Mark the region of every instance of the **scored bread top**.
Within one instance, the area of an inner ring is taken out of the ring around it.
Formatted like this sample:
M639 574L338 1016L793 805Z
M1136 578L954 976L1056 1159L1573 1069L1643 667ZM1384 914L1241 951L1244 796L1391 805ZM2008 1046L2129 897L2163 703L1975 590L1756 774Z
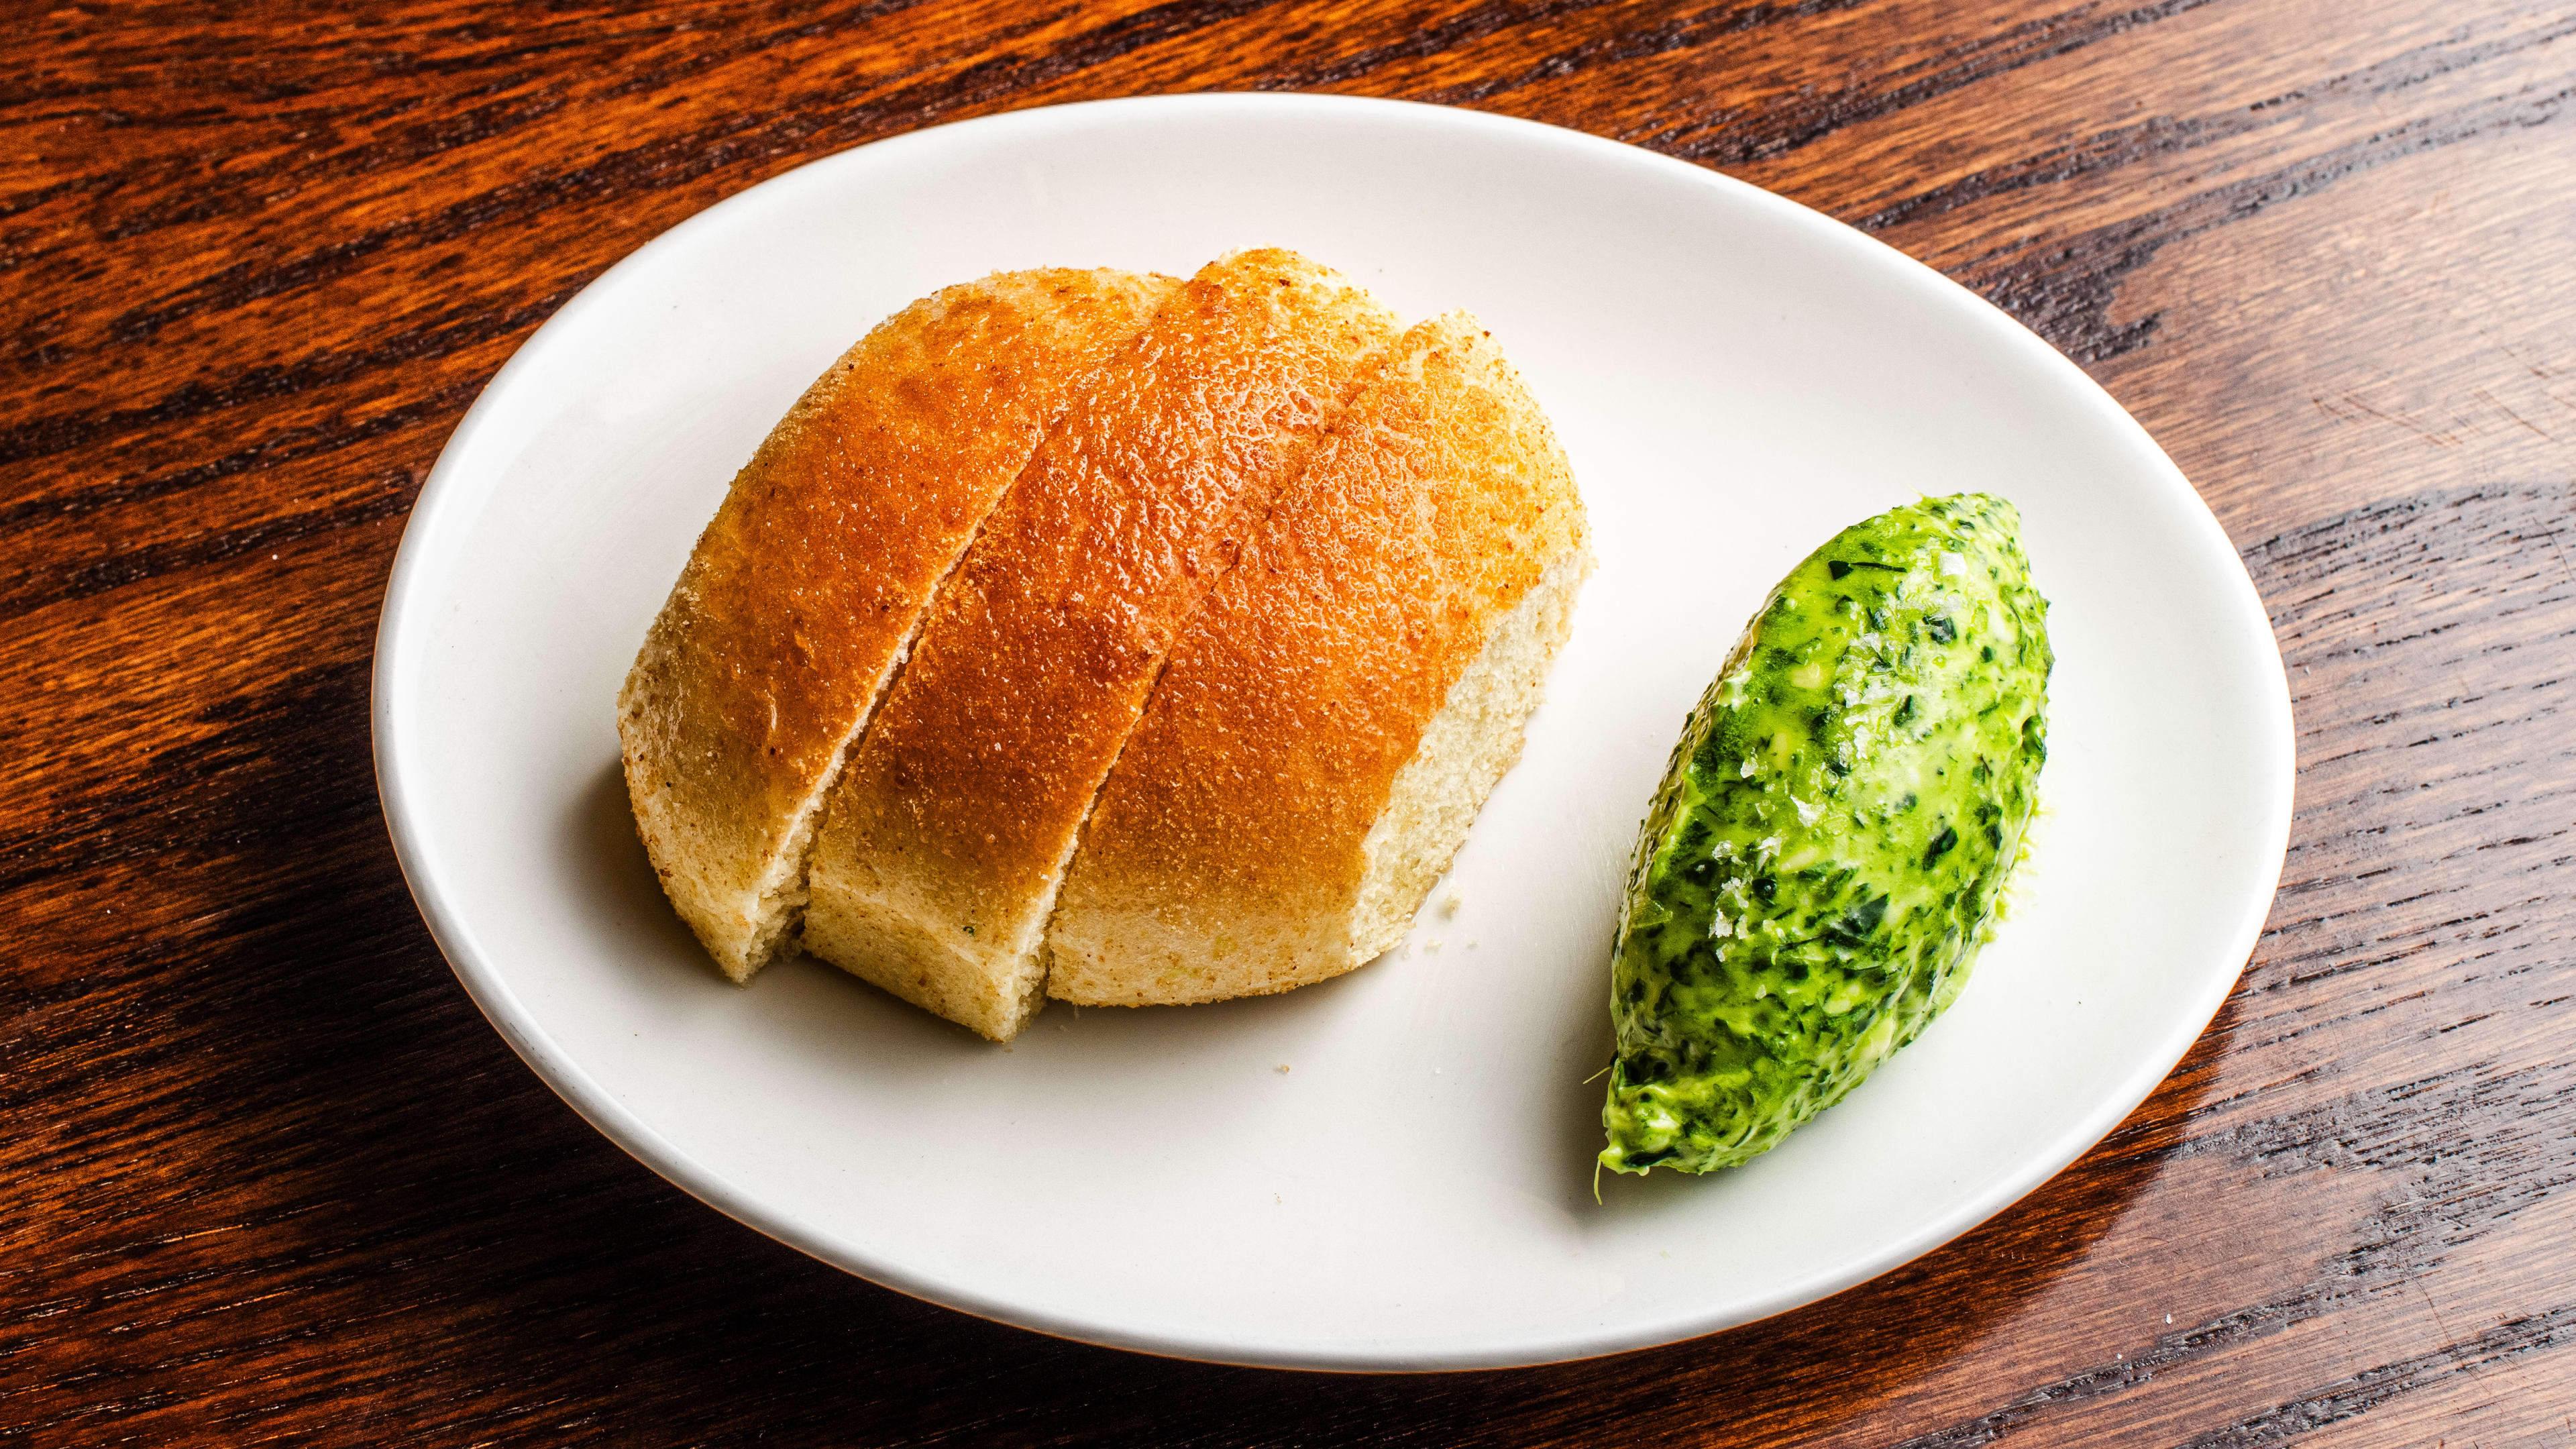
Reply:
M1101 794L1066 877L1049 937L1052 995L1089 1005L1193 1001L1284 989L1350 969L1386 947L1454 853L1486 792L1511 761L1589 559L1586 520L1570 469L1544 416L1485 329L1462 313L1416 325L1371 371L1313 463L1280 500L1181 640Z
M909 662L835 789L811 859L807 949L908 999L997 1039L1008 1039L1042 1000L1041 934L1057 881L1098 788L1137 717L1168 648L1287 479L1301 471L1367 358L1395 337L1395 319L1354 284L1291 252L1267 249L1237 253L1205 267L1158 313L1127 363L1108 370L1070 407L941 594Z
M1061 410L1101 366L1126 350L1179 281L1109 270L1050 269L997 275L930 295L879 324L806 391L738 475L651 630L619 698L625 773L640 832L670 898L728 976L742 981L792 938L813 814L848 742L866 719L937 587Z

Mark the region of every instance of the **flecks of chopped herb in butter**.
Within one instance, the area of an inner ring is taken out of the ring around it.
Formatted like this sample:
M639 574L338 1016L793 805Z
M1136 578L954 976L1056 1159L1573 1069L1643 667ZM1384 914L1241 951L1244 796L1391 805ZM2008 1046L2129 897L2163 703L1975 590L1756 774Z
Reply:
M1958 495L1896 509L1838 534L1775 589L1689 721L1642 832L1613 955L1613 1009L1618 1031L1601 1162L1626 1173L1663 1165L1696 1172L1746 1161L1849 1091L1956 998L2022 847L2045 749L2045 687L2053 660L2011 505L1986 495Z

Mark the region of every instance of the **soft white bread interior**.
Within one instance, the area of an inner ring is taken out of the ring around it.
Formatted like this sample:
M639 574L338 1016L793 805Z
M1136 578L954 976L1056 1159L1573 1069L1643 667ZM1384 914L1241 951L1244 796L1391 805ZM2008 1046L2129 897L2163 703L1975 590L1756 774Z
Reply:
M1043 930L1066 864L1101 784L1138 718L1170 647L1286 483L1300 475L1368 360L1397 336L1395 319L1355 284L1291 252L1256 249L1211 262L1158 312L1130 356L1093 379L1062 417L947 584L888 699L836 785L811 853L804 946L815 955L997 1041L1010 1038L1044 1000Z
M1457 850L1488 793L1514 760L1590 563L1585 515L1569 466L1543 414L1483 327L1461 313L1416 326L1374 368L1313 463L1286 493L1176 648L1085 829L1048 932L1048 994L1085 1005L1199 1002L1285 990L1353 969L1391 946Z
M1426 896L1450 865L1490 792L1521 755L1526 721L1543 700L1546 677L1571 628L1576 598L1594 563L1589 549L1578 547L1558 556L1515 608L1494 623L1487 645L1456 684L1424 733L1420 747L1400 772L1363 846L1365 867L1342 969L1362 965L1401 941Z
M737 476L646 639L618 700L625 777L638 828L668 896L728 977L740 982L793 943L805 893L803 864L821 796L880 696L943 579L1069 400L1087 394L1100 368L1127 351L1178 281L1116 271L1055 269L997 275L928 296L878 325L805 392Z

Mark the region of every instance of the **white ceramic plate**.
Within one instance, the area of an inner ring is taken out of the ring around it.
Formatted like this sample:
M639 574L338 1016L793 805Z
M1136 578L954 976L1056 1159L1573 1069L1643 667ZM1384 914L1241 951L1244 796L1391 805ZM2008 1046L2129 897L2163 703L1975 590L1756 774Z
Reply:
M394 840L422 910L473 999L542 1078L619 1145L712 1206L851 1273L973 1313L1095 1342L1218 1361L1358 1369L1462 1368L1559 1360L1689 1337L1802 1305L1910 1260L2013 1202L2102 1137L2167 1073L2223 1001L2263 920L2287 841L2293 755L2285 683L2264 612L2221 528L2149 437L2073 365L1972 294L1851 229L1725 177L1597 138L1464 111L1311 96L1194 96L1027 111L920 132L823 160L744 192L654 240L567 304L503 369L452 437L408 525L384 609L373 698L380 783ZM727 987L663 902L627 819L612 697L683 559L738 466L802 387L870 324L920 294L1000 268L1098 263L1179 273L1247 244L1286 244L1359 277L1409 319L1464 306L1485 320L1552 415L1585 488L1601 559L1520 764L1494 794L1411 946L1341 980L1273 999L1136 1012L1049 1007L1012 1049L996 1048L809 960ZM2017 911L1955 1009L1852 1096L1754 1165L1708 1177L1592 1180L1608 1029L1605 958L1623 863L1677 727L1768 585L1840 526L1923 493L1998 492L2021 506L2058 653L2043 835Z

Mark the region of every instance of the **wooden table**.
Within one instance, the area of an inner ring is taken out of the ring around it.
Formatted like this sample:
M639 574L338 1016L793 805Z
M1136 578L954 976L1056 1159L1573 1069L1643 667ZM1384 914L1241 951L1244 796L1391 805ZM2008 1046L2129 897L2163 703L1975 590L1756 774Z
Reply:
M34 2L16 10L0 75L0 762L0 1285L0 1442L1170 1443L2569 1444L2576 1433L2576 538L2576 6L2410 0L1807 0L1803 3L1168 3L1032 8L984 0L753 0L691 8L386 3L370 12ZM719 198L841 147L996 109L1123 94L1257 86L1402 96L1541 118L1718 167L1858 225L1981 291L2079 360L2165 444L2219 514L2271 608L2297 699L2300 805L2280 898L2238 990L2178 1072L2109 1140L2017 1207L1917 1264L1799 1313L1673 1348L1539 1370L1414 1379L1306 1376L1149 1360L985 1324L846 1278L701 1208L592 1133L510 1054L454 983L397 877L371 780L366 673L386 570L422 475L474 394L542 318L629 249Z

